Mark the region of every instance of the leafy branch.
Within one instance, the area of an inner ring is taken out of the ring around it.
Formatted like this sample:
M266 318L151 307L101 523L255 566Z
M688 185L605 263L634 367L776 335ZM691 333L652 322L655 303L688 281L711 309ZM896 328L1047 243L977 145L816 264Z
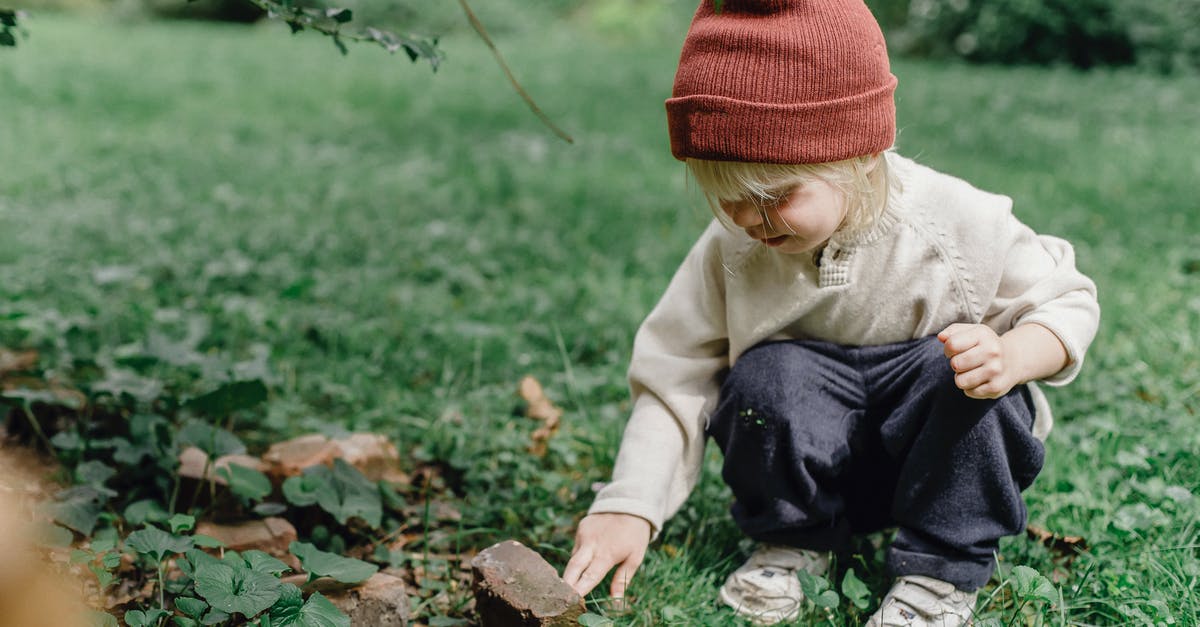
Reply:
M371 27L346 30L354 17L351 8L318 8L297 6L294 0L245 0L251 4L266 12L268 17L285 22L294 34L308 30L328 36L343 55L349 52L346 42L359 42L376 44L393 54L402 49L413 63L425 59L435 72L445 57L438 45L438 38L390 31ZM469 24L486 45L513 88L539 120L560 138L569 143L573 143L573 138L551 120L541 109L516 78L482 23L475 14L466 0L458 0ZM15 10L0 8L0 46L17 46L17 34L26 35L17 22L24 15Z
M19 26L19 20L24 17L23 13L12 9L0 8L0 46L15 47L17 44L17 34L25 36L25 31Z
M295 6L292 0L246 0L252 4L267 12L268 17L285 22L294 34L306 30L314 31L330 37L335 45L342 54L348 54L347 41L373 43L392 53L403 50L412 61L427 60L435 71L445 56L438 47L438 38L398 33L370 27L348 32L343 28L353 20L353 12L346 8L312 8Z

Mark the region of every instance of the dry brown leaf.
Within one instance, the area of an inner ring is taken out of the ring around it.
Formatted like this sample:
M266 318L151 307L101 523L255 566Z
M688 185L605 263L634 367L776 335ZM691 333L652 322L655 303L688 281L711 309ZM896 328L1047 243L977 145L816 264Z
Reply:
M0 347L0 378L12 372L27 371L33 369L36 365L38 361L38 354L36 350L14 351Z
M547 450L548 441L557 432L563 412L561 408L554 405L546 396L540 383L533 376L524 376L519 383L518 393L527 404L525 413L527 417L543 421L543 425L534 431L531 436L531 443L528 449L530 453L538 457L544 456Z
M1087 541L1081 536L1062 536L1040 527L1033 525L1027 525L1026 533L1029 538L1035 540L1060 556L1069 559L1073 559L1079 551L1087 551Z

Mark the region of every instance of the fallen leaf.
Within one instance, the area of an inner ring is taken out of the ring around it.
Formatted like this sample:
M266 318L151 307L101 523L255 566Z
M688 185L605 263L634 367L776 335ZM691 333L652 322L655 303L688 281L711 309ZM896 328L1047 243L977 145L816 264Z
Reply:
M1026 531L1028 537L1038 542L1060 556L1072 560L1078 552L1087 550L1087 541L1081 536L1061 536L1043 528L1033 525L1028 525Z
M554 405L546 396L540 383L533 376L526 376L519 381L518 394L526 403L525 415L536 420L542 420L544 424L532 433L530 445L527 450L535 456L541 457L546 454L548 441L557 432L563 412L561 408Z
M38 354L36 350L14 351L0 347L0 378L12 372L27 371L32 369L36 366L38 359Z

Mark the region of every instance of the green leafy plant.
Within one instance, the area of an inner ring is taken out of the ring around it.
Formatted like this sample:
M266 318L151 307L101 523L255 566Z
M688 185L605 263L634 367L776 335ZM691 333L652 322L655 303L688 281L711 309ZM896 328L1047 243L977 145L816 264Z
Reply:
M5 46L12 47L17 45L17 34L25 34L20 27L18 20L23 16L20 12L10 9L0 8L0 46Z
M297 541L290 544L289 549L300 561L305 570L309 573L309 581L325 576L330 577L343 583L357 583L366 580L378 571L378 566L360 560L322 551L311 544Z
M223 624L244 620L261 626L294 625L305 627L323 627L349 625L348 617L319 594L313 593L306 601L297 586L282 583L279 577L292 569L283 562L261 551L253 550L242 553L226 550L218 557L195 548L198 536L181 535L191 529L193 521L185 515L172 518L173 534L151 526L131 533L125 540L126 549L152 564L157 573L157 607L128 610L123 617L128 625L158 625L164 617L171 616L165 592L169 586L178 591L171 601L175 610L183 614L172 619L176 627ZM303 543L293 543L293 552L309 572L310 580L327 575L345 583L354 583L364 580L378 569L375 565L323 552ZM164 567L166 559L175 559L183 576L169 582L164 579ZM103 551L78 554L79 561L100 559L102 563L115 565Z
M342 525L348 525L351 518L359 518L371 528L377 528L381 524L383 513L383 503L380 484L369 480L353 466L340 459L336 459L332 468L320 465L305 469L302 475L286 479L281 487L288 502L297 506L317 505L330 514Z

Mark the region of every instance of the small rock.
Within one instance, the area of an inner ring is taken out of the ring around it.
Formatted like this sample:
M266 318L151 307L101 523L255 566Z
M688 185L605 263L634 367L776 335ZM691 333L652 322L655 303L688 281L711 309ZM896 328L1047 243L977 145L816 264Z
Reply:
M411 622L411 611L410 602L404 582L399 578L380 571L358 586L348 589L323 592L324 596L350 617L350 625L360 625L376 627L406 627Z
M269 473L276 476L287 477L300 475L305 468L322 464L331 464L338 451L337 447L329 438L320 434L312 434L273 444L262 457L267 464Z
M576 626L578 617L584 612L583 598L560 578L554 568L537 553L518 542L510 540L492 546L480 552L472 561L476 610L484 627L543 627Z
M207 476L209 480L218 485L227 485L228 483L222 473L218 473L217 470L228 467L230 463L260 471L264 471L265 465L261 460L251 456L238 454L220 457L208 467ZM208 460L207 454L202 450L196 447L187 447L180 452L179 459L180 464L179 471L180 476L188 479L201 480L205 474L205 467Z
M262 457L268 467L266 472L276 477L283 478L300 475L305 468L317 465L332 465L334 459L341 459L354 466L370 480L385 480L395 482L407 482L407 478L399 469L399 453L393 444L383 435L364 433L358 433L335 441L321 434L310 434L272 445Z
M195 532L201 535L206 535L217 539L224 543L226 548L240 552L253 549L257 549L277 557L290 557L288 548L291 542L297 540L297 531L291 523L282 518L272 517L235 524L219 524L208 522L202 522L197 525Z
M396 482L407 482L407 479L399 469L400 453L387 437L379 434L357 433L346 438L335 441L341 451L341 455L344 460L357 468L369 479L374 481L385 480Z

